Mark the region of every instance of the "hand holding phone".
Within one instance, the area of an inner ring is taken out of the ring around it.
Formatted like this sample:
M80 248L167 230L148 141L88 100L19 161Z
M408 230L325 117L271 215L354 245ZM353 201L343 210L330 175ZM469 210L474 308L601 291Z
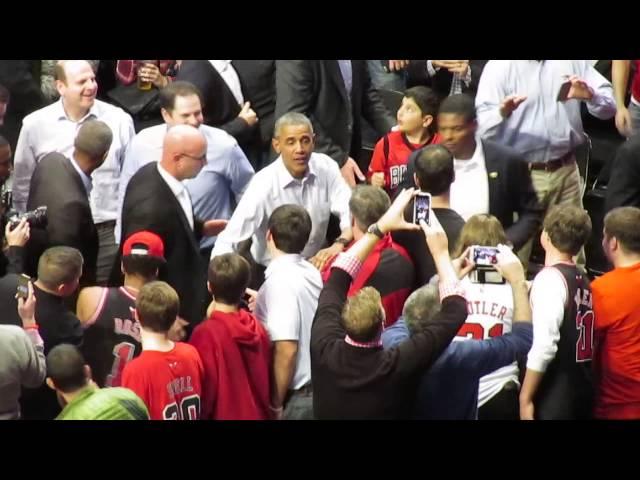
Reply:
M25 300L29 297L29 283L31 280L29 276L23 274L18 277L17 281L17 285L16 298L21 298Z
M558 103L559 102L564 102L568 99L568 95L572 85L572 82L568 80L561 85L557 98Z

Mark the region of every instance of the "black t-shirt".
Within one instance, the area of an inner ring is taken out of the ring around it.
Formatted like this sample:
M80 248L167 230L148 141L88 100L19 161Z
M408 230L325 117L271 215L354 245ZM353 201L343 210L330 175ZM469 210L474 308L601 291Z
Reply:
M416 273L415 277L416 281L415 288L419 288L429 282L433 275L437 273L433 259L426 243L425 237L423 231L393 231L392 236L394 241L405 248L412 259L414 263ZM450 254L454 249L461 230L465 223L464 219L452 209L442 208L434 208L433 211L444 230L447 235ZM413 202L411 202L405 211L405 220L410 222L413 221Z

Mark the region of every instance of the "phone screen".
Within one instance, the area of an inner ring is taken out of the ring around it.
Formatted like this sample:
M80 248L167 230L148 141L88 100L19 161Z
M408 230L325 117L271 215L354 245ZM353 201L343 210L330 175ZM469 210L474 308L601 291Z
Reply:
M420 220L424 220L429 225L429 214L430 204L431 198L429 194L421 194L416 195L414 202L414 223L419 225Z
M494 247L474 247L473 252L473 261L477 267L479 266L492 267L497 264L497 259L498 249Z
M568 81L562 84L558 94L557 101L561 102L566 101L571 87L571 83L572 82Z
M18 278L17 291L17 296L27 300L29 292L28 289L28 284L31 280L29 276L24 275L20 275Z

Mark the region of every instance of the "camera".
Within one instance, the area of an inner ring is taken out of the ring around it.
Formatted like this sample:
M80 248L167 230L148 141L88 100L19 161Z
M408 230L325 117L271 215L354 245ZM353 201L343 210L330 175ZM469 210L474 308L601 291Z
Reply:
M504 279L497 271L494 266L498 263L497 256L499 252L498 248L485 246L472 246L470 250L469 257L474 262L475 268L470 274L469 278L474 283L502 284L506 283Z
M26 219L26 220L31 228L39 228L44 229L47 225L47 206L41 206L33 210L26 212L23 214L19 214L13 211L9 218L9 222L11 231L18 226L22 219Z

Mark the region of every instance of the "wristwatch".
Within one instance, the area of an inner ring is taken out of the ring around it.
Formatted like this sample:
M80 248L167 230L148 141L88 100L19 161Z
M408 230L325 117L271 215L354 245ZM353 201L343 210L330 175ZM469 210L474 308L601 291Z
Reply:
M376 236L381 239L384 237L384 233L380 230L376 222L368 227L367 232Z
M338 243L342 245L345 248L347 248L350 243L350 241L344 238L340 237L334 241L334 243Z

